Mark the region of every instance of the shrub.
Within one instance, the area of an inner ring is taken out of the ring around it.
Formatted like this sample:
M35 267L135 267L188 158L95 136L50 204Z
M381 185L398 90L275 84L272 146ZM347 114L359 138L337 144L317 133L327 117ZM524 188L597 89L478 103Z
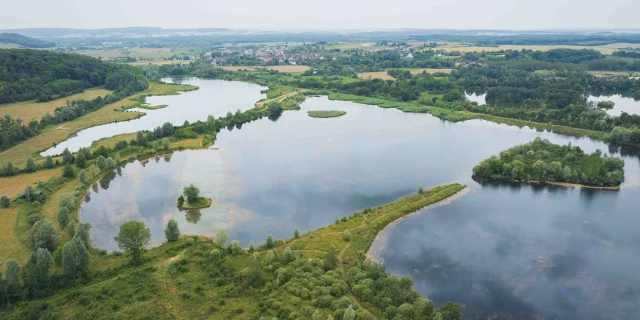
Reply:
M172 219L170 220L169 220L164 231L165 233L166 238L168 242L173 242L177 241L180 235L180 230L179 230L177 221L173 219Z
M342 239L345 241L350 241L352 236L351 235L350 231L347 229L345 229L342 235Z
M2 197L0 197L0 207L5 208L9 208L10 206L10 198L5 195L2 195Z

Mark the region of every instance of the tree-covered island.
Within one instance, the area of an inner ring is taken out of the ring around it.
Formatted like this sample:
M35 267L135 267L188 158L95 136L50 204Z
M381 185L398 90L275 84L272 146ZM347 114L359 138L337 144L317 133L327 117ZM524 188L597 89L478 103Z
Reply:
M484 160L473 168L473 178L480 181L492 181L499 180L508 181L543 182L563 185L568 184L579 185L589 187L619 187L624 180L624 162L621 158L604 155L598 150L591 154L587 154L577 146L552 144L548 140L537 138L529 143L513 147L507 150L500 152L499 156L493 156Z

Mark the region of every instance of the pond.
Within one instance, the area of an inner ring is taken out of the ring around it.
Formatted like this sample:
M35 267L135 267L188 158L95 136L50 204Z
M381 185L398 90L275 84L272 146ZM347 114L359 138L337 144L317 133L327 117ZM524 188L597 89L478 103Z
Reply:
M234 113L239 109L243 111L252 108L257 101L267 96L260 92L266 88L258 85L244 82L217 80L209 80L194 78L182 78L178 79L163 79L163 81L194 85L201 89L171 96L152 96L146 98L146 103L153 106L158 105L167 105L167 107L154 110L134 109L147 114L140 118L131 120L97 126L80 131L67 140L41 153L42 156L56 155L61 154L66 147L72 152L76 152L80 147L89 147L92 142L119 134L132 133L142 130L151 130L168 122L177 125L182 125L185 120L191 122L199 120L205 120L210 115L217 117L225 116L230 111Z
M628 97L623 97L622 95L602 96L592 96L592 95L587 98L588 103L592 102L597 105L598 102L605 101L611 101L615 103L614 107L611 109L604 109L609 115L616 116L620 116L624 112L631 114L640 114L640 101L637 101L632 98Z
M472 316L540 314L547 317L595 319L617 305L617 314L640 311L631 298L640 290L637 268L640 237L630 232L637 222L636 213L640 163L636 157L625 156L626 181L621 191L583 190L522 185L518 186L480 185L471 180L471 170L478 162L507 148L530 141L539 136L561 144L572 143L591 153L597 149L607 152L606 144L586 138L580 139L477 120L455 123L443 121L426 114L412 114L348 102L331 101L324 97L313 97L304 102L300 111L286 111L277 119L262 119L231 130L220 131L214 148L179 152L144 163L136 162L127 165L91 189L81 209L81 219L93 224L92 235L97 246L111 250L117 248L113 240L121 223L133 219L144 221L151 230L154 245L164 241L163 226L171 218L177 219L183 234L211 235L223 227L246 248L251 241L261 245L268 233L277 239L291 237L296 227L303 233L331 223L337 218L366 207L386 203L415 192L421 186L427 188L446 183L458 182L470 185L470 191L449 205L434 208L396 223L375 243L381 249L377 255L393 274L411 276L415 282L415 289L439 304L451 300L464 303L464 315ZM196 184L203 195L213 199L213 207L198 211L180 212L176 207L176 200L185 185ZM310 110L347 110L346 116L328 119L311 118L305 114Z
M486 93L482 94L471 93L465 92L465 96L467 100L471 102L475 102L479 105L485 105L486 103Z

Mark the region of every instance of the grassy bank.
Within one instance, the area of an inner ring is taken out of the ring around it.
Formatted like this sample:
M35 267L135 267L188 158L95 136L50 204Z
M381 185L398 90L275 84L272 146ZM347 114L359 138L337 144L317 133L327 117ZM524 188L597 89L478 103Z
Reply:
M327 110L322 110L320 111L308 111L308 115L311 117L316 118L333 118L342 116L346 114L346 112L345 111Z
M130 265L128 257L116 252L108 254L92 249L91 279L81 279L75 287L58 290L50 297L25 303L0 311L0 319L23 319L36 309L39 317L60 318L103 318L108 314L110 318L139 319L143 318L168 319L210 318L217 319L259 319L263 317L285 319L311 319L313 314L325 320L329 315L341 320L348 309L355 309L356 319L384 319L390 314L387 305L397 308L403 304L403 312L411 314L411 318L433 319L442 309L435 309L431 302L422 298L397 278L386 274L384 270L372 264L363 262L364 254L378 232L391 222L408 214L453 195L465 187L456 183L434 188L425 192L408 196L391 203L356 213L339 221L333 225L289 240L275 241L273 250L265 245L249 250L219 243L205 237L184 237L144 252L141 265ZM382 289L375 294L387 302L373 303L366 293L356 289L369 282ZM343 230L351 230L351 236L347 239ZM453 308L458 306L446 305L441 308Z
M179 209L183 210L184 209L198 209L210 207L212 203L212 199L204 197L199 197L196 201L192 202L184 202L182 206L179 206Z
M72 135L81 130L91 127L109 123L129 120L137 118L145 114L136 112L122 112L123 108L140 106L142 100L145 96L160 95L170 95L179 93L197 87L152 82L147 90L103 107L94 112L85 115L68 122L47 128L39 135L28 140L5 151L0 154L0 163L12 162L16 166L20 168L24 168L27 158L31 157L40 164L45 160L38 153L69 138Z

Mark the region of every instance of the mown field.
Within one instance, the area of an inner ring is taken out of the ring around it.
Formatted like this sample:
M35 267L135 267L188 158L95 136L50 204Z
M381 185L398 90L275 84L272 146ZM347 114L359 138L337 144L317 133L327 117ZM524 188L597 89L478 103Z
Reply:
M141 116L143 113L133 112L124 112L120 111L123 107L141 104L137 99L150 95L164 95L177 94L182 91L186 91L194 87L159 83L152 82L147 90L103 107L96 111L57 126L50 127L41 134L22 143L12 148L0 153L0 163L4 163L11 162L21 169L25 165L27 158L31 157L38 162L45 161L38 153L43 151L55 144L59 143L65 140L73 134L83 129L112 122L130 120Z
M47 102L23 102L0 105L0 114L5 115L9 115L14 118L21 118L26 124L32 120L39 120L47 113L53 115L55 108L65 106L67 101L82 100L93 100L99 96L103 97L111 92L110 90L99 88L85 90L84 92Z

